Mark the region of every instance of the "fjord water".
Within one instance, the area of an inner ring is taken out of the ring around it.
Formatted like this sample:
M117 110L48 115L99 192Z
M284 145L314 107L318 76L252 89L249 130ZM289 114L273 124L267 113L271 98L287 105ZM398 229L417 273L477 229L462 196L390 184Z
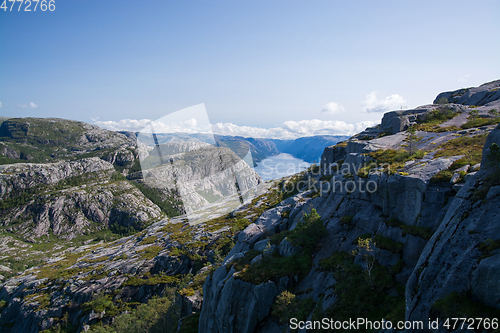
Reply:
M285 153L281 153L281 154L274 156L269 157L259 162L257 166L253 169L260 175L263 180L271 180L276 179L294 174L302 171L308 168L311 164L301 159L295 157L290 154Z

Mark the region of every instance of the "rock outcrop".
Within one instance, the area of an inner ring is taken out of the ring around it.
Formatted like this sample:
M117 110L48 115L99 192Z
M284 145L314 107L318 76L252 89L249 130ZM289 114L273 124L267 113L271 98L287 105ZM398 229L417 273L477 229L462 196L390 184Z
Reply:
M116 181L111 178L116 173L113 165L96 157L76 161L41 164L17 164L0 166L0 196L3 200L1 224L8 230L33 241L52 234L60 238L71 239L88 232L105 229L114 223L124 227L143 227L159 219L162 215L160 208L143 195L137 188L127 181Z
M497 103L500 99L500 80L497 80L483 84L479 87L465 88L453 91L445 92L439 94L435 99L434 103L436 103L442 99L446 99L449 103L453 103L465 105L483 106L489 103Z

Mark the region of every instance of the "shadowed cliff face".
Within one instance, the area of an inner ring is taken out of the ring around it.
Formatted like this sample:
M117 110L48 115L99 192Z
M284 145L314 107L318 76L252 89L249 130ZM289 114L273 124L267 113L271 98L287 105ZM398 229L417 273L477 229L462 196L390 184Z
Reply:
M408 282L406 291L407 307L406 317L410 320L421 320L425 322L430 318L450 315L471 317L472 313L467 311L467 302L476 302L478 311L483 304L500 310L500 287L498 280L500 265L500 256L497 243L500 238L500 227L498 223L500 214L500 155L491 146L500 144L500 127L497 127L489 136L484 147L481 170L468 180L455 197L438 229L425 248ZM452 314L448 308L451 303L457 303Z

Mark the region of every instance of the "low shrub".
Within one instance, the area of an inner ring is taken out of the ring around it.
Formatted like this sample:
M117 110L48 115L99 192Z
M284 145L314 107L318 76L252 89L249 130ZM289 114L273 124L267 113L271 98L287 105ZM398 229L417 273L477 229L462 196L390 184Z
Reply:
M136 309L131 309L126 312L119 315L114 319L110 325L104 325L101 323L91 326L90 333L113 333L158 332L173 333L177 331L177 323L180 313L180 308L174 303L175 297L172 290L167 290L166 296L162 297L152 297L147 303L141 304ZM96 304L106 310L106 317L110 310L114 313L117 311L108 303L111 302L109 298L104 297L104 304ZM192 331L183 331L187 333Z
M491 125L498 124L500 123L500 117L495 117L493 118L473 118L471 119L466 123L462 125L461 126L462 129L467 129L485 126Z
M340 218L340 223L343 225L351 226L352 221L354 217L354 215L345 215Z
M402 234L404 237L407 233L408 234L428 240L432 237L432 233L430 228L426 227L413 226L407 225L400 221L394 218L391 218L389 219L384 220L384 223L392 227L397 227L402 229Z
M404 320L404 307L405 305L404 294L394 281L387 268L376 263L371 273L374 278L368 279L367 272L360 266L354 263L354 256L345 252L336 251L331 256L320 261L320 266L322 270L331 270L337 283L333 286L337 298L336 302L323 313L320 315L322 316L342 321L351 318L366 318L369 320L379 320L382 318L393 321L400 320ZM398 296L388 296L391 290L396 291ZM344 330L346 333L350 330Z
M442 170L437 173L431 177L429 181L432 183L450 182L448 181L450 181L454 173L452 170L446 169L447 170Z
M171 284L178 284L179 282L179 278L171 276L164 274L157 274L159 275L155 275L144 278L142 278L135 276L130 277L123 285L126 286L132 286L137 287L145 285Z
M143 259L152 259L158 255L160 253L159 252L164 248L156 245L154 245L143 249L139 251L137 251L138 255L139 253Z
M296 227L287 235L288 239L294 246L301 247L305 253L311 255L314 251L318 244L318 242L326 232L326 228L323 224L320 216L314 208L309 214L304 214L303 218L304 222L299 222Z
M310 255L300 254L301 255L296 254L289 257L282 257L276 256L266 257L254 264L248 267L244 267L239 274L238 277L247 282L250 282L256 284L260 284L272 279L295 275L302 277L310 271L312 265L312 261Z
M272 309L272 315L278 318L281 323L287 324L291 318L296 318L301 321L306 320L307 317L313 309L316 303L311 298L301 299L297 298L295 294L292 293L287 290L283 290L275 299Z
M500 239L494 240L490 238L478 244L478 249L483 253L481 258L485 258L491 256L493 251L494 251L500 248Z
M157 236L151 236L144 238L139 244L139 245L143 245L152 244L156 242L157 238Z
M396 254L400 254L403 252L404 248L404 244L400 242L395 241L389 238L381 236L382 235L375 235L373 239L374 242L376 246L380 249L387 250L391 252Z
M465 291L463 292L453 292L443 298L437 300L432 306L430 313L431 318L442 318L443 322L448 318L500 318L500 310L486 305L473 297L471 291ZM480 329L479 331L484 331Z

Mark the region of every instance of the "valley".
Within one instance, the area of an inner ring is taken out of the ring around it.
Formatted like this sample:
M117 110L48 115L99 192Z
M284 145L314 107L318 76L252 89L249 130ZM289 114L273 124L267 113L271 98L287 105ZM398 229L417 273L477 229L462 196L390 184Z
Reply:
M172 144L169 135L159 136L157 148L138 146L134 133L107 131L93 125L61 119L5 118L0 125L0 324L1 332L247 332L286 332L291 319L306 320L365 318L369 320L422 321L427 328L429 320L455 317L500 318L500 231L498 221L500 202L500 79L472 88L440 93L432 103L414 109L386 112L381 123L351 137L327 136L283 140L217 136L217 147L207 147L202 135L182 135L189 144ZM285 152L313 164L300 172L266 181L241 159L251 151L254 165ZM191 216L199 210L207 213L194 224ZM494 332L496 328L482 326L479 331ZM236 205L221 207L234 198Z

